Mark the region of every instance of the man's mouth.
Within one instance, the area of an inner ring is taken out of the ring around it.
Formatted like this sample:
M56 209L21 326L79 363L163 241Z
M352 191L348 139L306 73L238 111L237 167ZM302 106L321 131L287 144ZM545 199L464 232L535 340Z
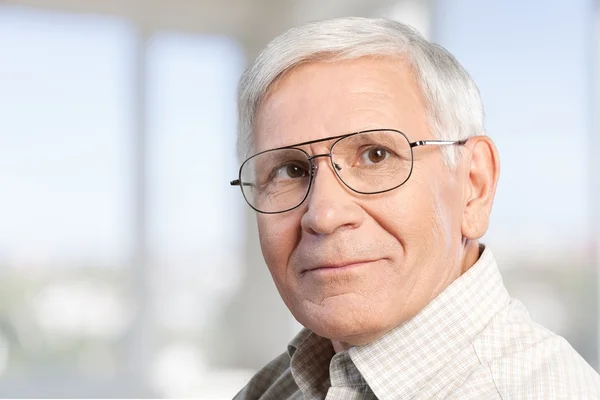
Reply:
M318 264L313 267L307 268L301 272L303 275L307 273L336 273L361 267L379 261L378 259L367 259L363 260L351 260L339 262L331 263Z

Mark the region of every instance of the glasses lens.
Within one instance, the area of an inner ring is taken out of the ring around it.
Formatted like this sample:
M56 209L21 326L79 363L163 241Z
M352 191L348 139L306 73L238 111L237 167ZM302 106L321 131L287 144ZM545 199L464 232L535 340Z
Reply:
M332 161L334 165L334 169L342 181L353 190L363 193L375 193L390 190L401 185L409 178L412 168L412 150L408 140L403 134L393 131L377 131L357 134L339 140L332 149Z
M268 213L282 212L293 208L300 204L307 195L310 179L310 163L306 154L298 149L279 149L261 153L250 158L242 165L240 177L242 190L246 200L252 207L261 212Z

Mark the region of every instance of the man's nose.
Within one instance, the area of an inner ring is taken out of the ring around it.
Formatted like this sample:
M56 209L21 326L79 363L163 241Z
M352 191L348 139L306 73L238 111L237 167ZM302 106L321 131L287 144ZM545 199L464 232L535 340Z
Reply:
M301 220L302 230L308 233L319 235L331 234L339 229L348 228L355 228L361 225L364 218L364 211L356 202L355 196L338 178L332 169L329 157L316 157L311 161L315 167L312 186L308 195L306 211Z

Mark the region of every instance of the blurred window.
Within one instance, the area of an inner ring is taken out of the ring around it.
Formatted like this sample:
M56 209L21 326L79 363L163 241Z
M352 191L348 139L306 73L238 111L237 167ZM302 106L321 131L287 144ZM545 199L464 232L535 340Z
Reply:
M123 355L118 347L120 338L126 333L131 319L130 295L124 286L131 249L131 190L132 64L134 52L134 36L128 22L111 18L43 12L22 8L0 7L0 266L0 334L3 347L0 356L1 394L39 397L70 393L81 396L92 393L87 385L100 379L111 379L119 373Z
M215 349L227 346L227 332L221 331L225 310L241 284L245 236L245 205L239 192L227 183L238 174L235 148L236 108L236 85L245 65L244 55L240 46L231 39L217 36L195 36L164 32L150 38L148 53L148 77L149 163L151 182L149 189L149 247L151 252L154 307L153 312L157 327L158 356L152 366L152 380L156 388L170 397L205 395L211 386L216 397L231 398L245 381L232 383L226 372L220 382L210 371L214 370L214 361L211 356Z
M199 379L211 365L207 353L212 345L203 340L216 323L240 283L244 228L242 199L226 184L236 173L235 142L235 86L245 63L243 52L235 42L227 38L159 33L151 37L147 44L139 43L133 25L121 19L2 6L0 13L0 278L0 395L4 396L146 397L155 394L167 396L202 394ZM147 270L132 269L134 250L133 219L135 177L147 176ZM150 329L151 342L141 344L150 361L137 375L147 378L148 387L125 374L135 354L128 346L136 342L134 324ZM146 105L147 149L134 149L136 105ZM146 99L136 99L136 55L140 45L147 49L142 67L146 73ZM134 159L137 150L147 151L147 172L136 175ZM212 382L215 395L220 397L232 382L227 374ZM137 315L139 299L147 301L147 312ZM137 289L131 280L144 282ZM242 386L245 376L233 385Z
M0 8L0 179L2 190L0 201L0 260L5 266L20 268L27 266L48 268L52 264L85 267L90 261L107 266L122 266L131 244L128 237L131 171L129 158L131 139L131 76L133 45L131 32L127 23L111 19Z

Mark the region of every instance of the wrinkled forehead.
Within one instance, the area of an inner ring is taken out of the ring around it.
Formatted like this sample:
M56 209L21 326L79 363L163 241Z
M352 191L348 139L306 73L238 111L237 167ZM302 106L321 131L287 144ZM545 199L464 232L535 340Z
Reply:
M392 57L380 59L367 58L330 62L316 62L303 64L286 73L273 84L263 98L257 111L253 131L254 153L266 150L365 130L386 128L395 129L425 138L427 130L424 102L411 69L401 60Z

